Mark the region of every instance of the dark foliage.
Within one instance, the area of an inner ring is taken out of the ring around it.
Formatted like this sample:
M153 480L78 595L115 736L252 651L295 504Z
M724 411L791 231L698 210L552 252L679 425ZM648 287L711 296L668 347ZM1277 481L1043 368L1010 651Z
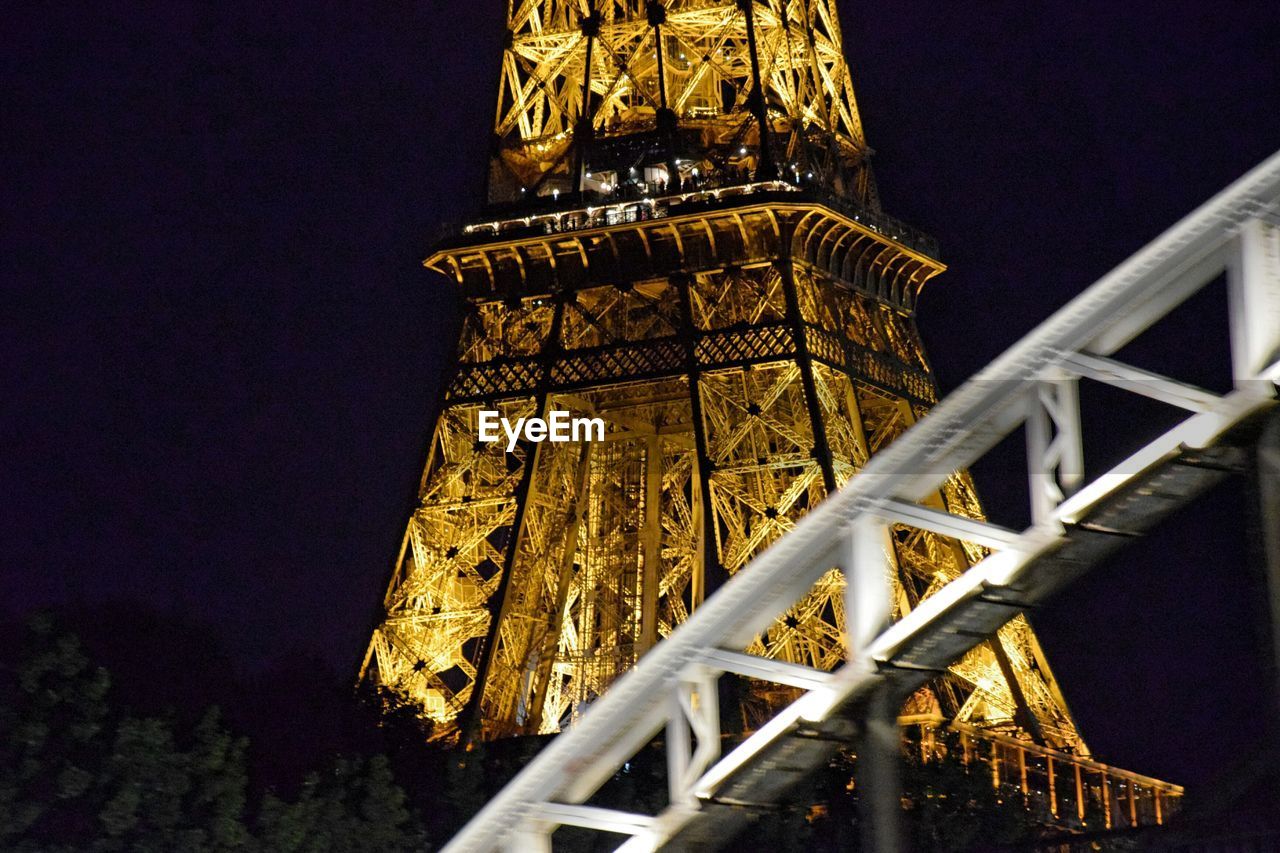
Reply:
M111 851L219 853L226 851L284 851L288 853L384 852L423 850L428 839L385 755L332 756L304 779L292 795L269 790L251 799L247 739L228 730L216 708L207 708L193 725L179 724L169 716L136 716L114 698L107 671L89 661L75 636L58 629L52 619L43 615L30 621L18 660L0 678L0 849L16 851Z
M452 835L544 746L548 738L521 738L463 747L431 742L432 728L412 707L373 687L327 694L315 677L271 677L275 669L242 683L227 675L235 705L225 719L217 707L171 709L135 684L117 688L106 670L93 662L78 638L45 615L30 621L0 677L0 849L18 851L152 851L328 853L422 850ZM965 766L959 744L940 733L926 762L919 744L908 744L904 766L904 824L913 851L945 853L994 849L1033 840L1044 818L1016 792L994 789L983 765ZM792 805L758 814L744 834L754 846L779 851L861 851L856 757L842 752L792 797ZM664 746L658 741L633 758L593 798L594 805L653 814L666 804ZM584 853L607 850L616 839L563 828L556 833L556 849ZM291 700L273 698L269 685L305 695ZM254 712L258 705L277 709L277 714ZM281 742L271 742L276 731L289 735ZM262 687L252 694L243 683Z

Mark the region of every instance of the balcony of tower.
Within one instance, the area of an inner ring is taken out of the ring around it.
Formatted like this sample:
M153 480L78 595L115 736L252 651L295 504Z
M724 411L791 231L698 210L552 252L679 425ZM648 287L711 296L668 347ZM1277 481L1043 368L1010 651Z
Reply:
M456 281L467 298L482 300L543 295L580 286L629 281L781 259L785 255L814 267L832 279L912 314L923 283L944 270L936 240L923 231L798 176L795 180L722 180L715 174L684 180L678 190L659 193L631 184L494 208L469 222L447 227L423 265ZM717 232L735 236L717 240Z
M558 194L511 205L493 206L466 223L447 223L441 226L435 251L476 244L499 238L510 240L528 236L576 231L697 212L725 206L776 201L783 203L812 202L844 215L871 231L937 261L941 259L938 241L931 235L882 212L839 195L793 170L793 180L764 180L736 179L717 174L697 175L682 184L680 191L660 191L645 181L609 185L609 191L590 191L579 194Z

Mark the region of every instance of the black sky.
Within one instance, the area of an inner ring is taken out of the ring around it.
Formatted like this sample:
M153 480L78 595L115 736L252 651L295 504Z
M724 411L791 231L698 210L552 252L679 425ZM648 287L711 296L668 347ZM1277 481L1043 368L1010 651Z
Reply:
M53 4L6 15L2 72L4 351L3 604L9 618L42 606L138 602L210 623L239 665L251 669L296 654L315 655L342 673L356 667L417 478L421 451L456 330L455 294L419 267L437 227L478 207L502 34L502 3L419 2L362 4ZM957 384L1093 280L1280 145L1280 7L1273 3L842 3L846 46L886 210L939 236L950 270L926 291L919 320L944 390ZM1047 609L1037 624L1087 736L1104 759L1179 781L1202 781L1251 743L1265 689L1244 583L1246 492L1229 487ZM1211 299L1184 311L1166 347L1144 356L1191 379L1218 367L1202 328L1221 322ZM999 487L1014 461L979 467L979 485L993 509L1016 515L1018 496ZM1112 452L1124 436L1108 434L1099 447Z

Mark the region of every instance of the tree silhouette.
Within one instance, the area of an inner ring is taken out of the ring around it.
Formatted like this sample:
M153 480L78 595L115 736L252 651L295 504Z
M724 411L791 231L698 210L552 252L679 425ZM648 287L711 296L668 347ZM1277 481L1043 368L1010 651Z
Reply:
M108 673L90 662L75 637L59 630L47 615L29 622L19 663L0 678L0 848L21 853L75 851L149 853L228 853L232 851L284 853L395 853L426 848L427 838L385 756L333 756L322 770L308 775L293 798L267 790L257 803L251 803L247 739L228 731L217 708L208 709L189 730L164 717L133 715L113 702Z

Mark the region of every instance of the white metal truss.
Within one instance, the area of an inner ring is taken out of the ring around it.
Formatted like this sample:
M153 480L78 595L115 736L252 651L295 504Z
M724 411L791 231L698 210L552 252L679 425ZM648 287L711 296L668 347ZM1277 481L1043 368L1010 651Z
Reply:
M724 585L516 776L444 849L449 852L551 850L551 831L563 824L625 835L622 851L646 851L677 842L714 811L776 770L781 749L792 766L821 762L784 743L801 732L854 731L871 738L884 723L873 708L946 666L1021 611L1087 570L1126 537L1107 534L1145 529L1162 514L1194 497L1212 475L1214 451L1276 403L1280 364L1280 161L1278 152L1098 281L957 390L893 444L873 456L862 471ZM1225 271L1228 296L1234 389L1219 396L1121 363L1110 356ZM1107 472L1085 482L1076 383L1084 376L1183 407L1189 417ZM999 441L1025 423L1033 526L1019 532L921 505L952 473L969 467ZM741 654L742 650L834 566L845 572L849 661L831 673ZM987 556L893 624L885 527L896 524L925 529L990 549ZM797 687L805 692L729 753L721 757L715 679L725 671ZM665 727L671 803L658 815L632 814L581 805Z

